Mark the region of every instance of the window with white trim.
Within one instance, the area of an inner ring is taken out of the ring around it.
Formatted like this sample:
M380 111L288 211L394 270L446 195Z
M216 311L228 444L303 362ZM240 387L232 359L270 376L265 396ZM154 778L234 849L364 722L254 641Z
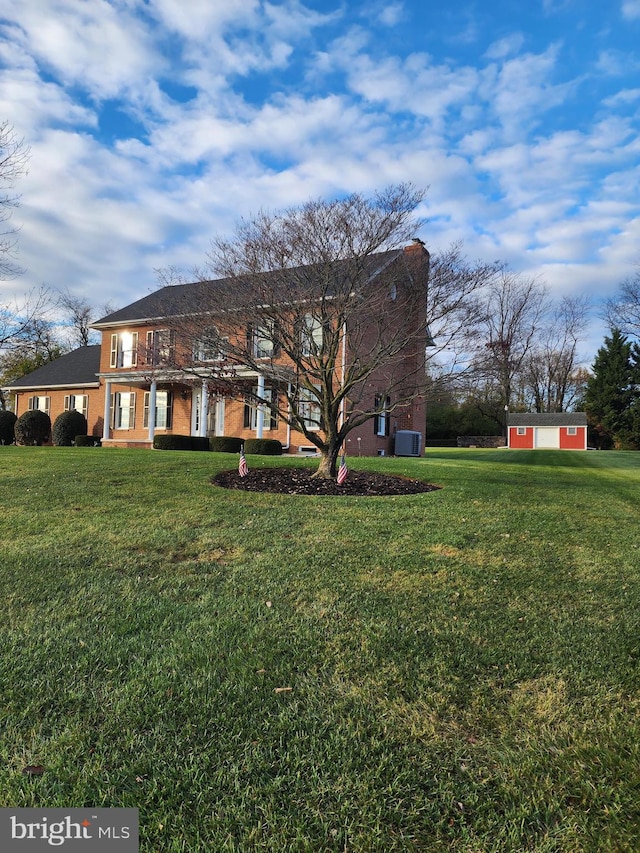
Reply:
M132 367L137 366L138 356L138 332L120 332L111 335L110 361L110 368Z
M64 402L64 411L79 411L86 419L88 414L88 395L84 394L73 394L69 395L65 395Z
M275 354L275 347L273 337L273 322L267 322L257 326L253 329L252 338L253 355L255 359L272 358Z
M517 426L517 434L518 436L522 436L526 435L526 427L519 426L518 428Z
M146 345L145 360L147 364L158 365L170 363L173 361L175 344L175 334L173 330L165 329L147 331L146 338Z
M389 412L391 401L389 396L380 395L375 397L374 405L377 412L374 419L374 433L378 436L388 436L390 433L390 416Z
M225 344L229 339L221 337L215 327L211 327L205 331L200 339L195 342L193 356L195 362L212 362L225 360L226 355Z
M172 392L164 390L156 390L155 420L154 427L158 429L168 429L171 427L172 405ZM150 416L150 392L146 391L144 395L143 427L148 429Z
M133 429L135 425L135 418L136 396L136 392L119 392L112 395L112 421L114 429Z
M50 396L40 396L36 395L28 398L28 406L29 410L39 410L48 415L50 414L50 406L51 400Z
M300 417L308 431L318 431L321 427L321 410L316 396L309 388L300 388L298 396L299 401L298 405Z
M567 435L570 436L576 436L577 434L577 427L567 427Z
M264 388L263 398L267 402L264 404L265 410L263 424L263 430L269 430L276 429L278 425L277 406L277 396L271 388ZM248 395L245 399L243 425L245 429L251 429L255 430L257 427L258 403L254 396ZM252 389L254 395L258 394L257 386Z
M320 319L311 314L306 314L302 321L301 341L302 349L302 355L307 357L312 356L316 356L321 352L323 345L323 326Z

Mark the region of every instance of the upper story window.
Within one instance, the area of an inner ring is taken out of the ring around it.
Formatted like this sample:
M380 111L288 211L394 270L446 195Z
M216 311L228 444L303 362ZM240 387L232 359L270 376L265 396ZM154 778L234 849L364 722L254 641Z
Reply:
M120 332L111 335L110 361L110 368L132 367L137 366L138 356L138 332Z
M323 345L323 326L321 320L311 314L306 314L303 319L301 336L302 352L303 356L316 356L321 352Z
M145 358L147 364L156 365L171 363L174 357L175 339L175 334L172 330L162 329L160 330L148 331L146 335L146 349Z
M526 435L526 428L524 427L517 427L517 434L518 436L522 436Z
M226 356L225 347L225 343L226 339L221 337L215 327L206 330L200 339L195 342L193 356L195 362L212 362L224 360Z
M248 331L251 343L253 358L260 359L272 358L275 354L275 347L273 337L273 322L265 322Z
M577 427L568 427L567 430L567 435L570 436L576 436L577 434Z

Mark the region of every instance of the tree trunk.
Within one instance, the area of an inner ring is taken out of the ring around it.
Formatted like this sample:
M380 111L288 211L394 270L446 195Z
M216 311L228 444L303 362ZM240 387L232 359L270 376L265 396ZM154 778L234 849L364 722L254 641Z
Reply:
M335 479L337 474L337 462L339 450L339 446L334 446L322 451L322 454L319 466L313 476L323 479Z

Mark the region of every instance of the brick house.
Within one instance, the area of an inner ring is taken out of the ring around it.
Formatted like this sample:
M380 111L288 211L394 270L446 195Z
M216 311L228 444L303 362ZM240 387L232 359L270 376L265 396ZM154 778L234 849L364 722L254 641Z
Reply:
M280 441L286 453L315 452L304 433L277 416L275 408L255 403L256 395L269 402L283 393L289 369L285 355L276 359L283 369L280 383L273 381L273 371L261 370L261 354L265 364L273 365L274 355L266 329L254 328L250 344L255 350L254 369L239 365L233 366L236 391L239 381L246 384L246 394L229 394L216 378L224 374L224 354L204 340L190 341L188 358L176 317L184 316L201 317L212 293L233 295L232 279L166 286L92 324L102 335L101 346L81 348L10 384L6 390L15 395L15 413L19 415L28 408L43 408L53 420L66 408L77 408L87 415L89 433L100 437L104 446L150 448L157 433L203 436L271 437ZM386 388L396 387L398 377L382 370L368 378L368 403L380 408L379 414L349 433L347 451L351 455L391 455L394 451L394 435L397 430L417 431L422 453L425 419L425 401L421 393L425 375L414 367L424 363L424 349L429 340L425 314L416 317L414 311L398 320L396 294L404 279L419 269L425 295L429 255L418 240L406 248L372 255L368 260L367 287L385 286L382 270L395 269L388 305L396 305L396 312L389 310L389 335L398 321L425 333L412 336L410 346L393 368L413 377L415 397L400 406ZM356 345L345 331L339 368L344 371L369 343L361 332ZM311 342L323 331L311 325L304 331ZM246 328L238 328L237 340L248 333ZM309 400L310 419L314 402ZM264 273L265 280L276 273Z
M587 450L587 418L585 413L581 412L571 413L508 413L508 447L523 449L548 449Z
M53 424L58 415L68 410L76 410L82 413L87 420L89 434L100 436L103 431L104 397L104 387L98 376L100 364L100 345L93 345L79 348L46 364L27 375L11 382L4 390L14 396L14 412L18 416L29 410L38 409L49 415Z

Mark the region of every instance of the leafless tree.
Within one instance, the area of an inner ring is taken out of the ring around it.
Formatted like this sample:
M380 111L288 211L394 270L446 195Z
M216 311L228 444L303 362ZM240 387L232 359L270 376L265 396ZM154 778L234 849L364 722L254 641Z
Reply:
M520 378L524 394L531 397L531 404L536 412L562 412L571 406L584 390L585 372L580 363L578 348L588 320L589 302L584 296L572 297L563 297L559 303L552 305L547 323L542 325L535 344L523 362Z
M25 175L30 152L23 139L18 138L12 126L6 121L1 121L0 126L0 278L5 280L13 278L23 272L15 261L16 241L16 229L9 226L9 221L13 211L19 204L19 197L13 192L18 179Z
M521 372L526 359L533 350L549 305L547 290L536 279L524 277L503 269L499 276L487 287L484 305L483 332L479 347L476 352L475 365L478 376L494 388L494 398L498 398L504 412L513 402L515 380ZM506 420L503 416L503 427L506 435Z
M640 264L634 275L627 278L620 284L618 291L614 296L605 301L604 308L604 317L612 329L616 328L626 335L640 338Z
M0 372L3 366L18 361L22 358L40 355L43 359L48 360L48 356L57 351L58 343L54 338L51 319L52 301L51 293L47 288L43 287L28 293L21 301L17 299L14 303L0 306ZM0 394L0 409L5 407L5 399Z
M483 293L490 284L499 280L503 265L499 262L470 261L462 252L462 243L453 244L443 251L431 252L427 306L427 314L431 345L426 353L429 378L429 398L439 395L442 388L451 387L452 383L462 387L467 380L478 338L482 331L482 322L485 312Z
M411 251L401 249L416 233L420 224L414 215L424 193L404 183L367 198L358 194L334 201L310 201L300 207L273 214L263 212L239 224L232 239L214 239L199 284L184 286L185 302L173 324L176 337L192 346L174 347L177 353L205 348L219 351L222 360L210 370L211 380L228 395L252 395L256 405L266 408L299 431L322 454L317 476L336 477L336 460L349 432L383 412L397 411L424 392L428 255L418 240ZM247 389L246 375L264 375L272 394ZM191 365L183 358L181 371L202 369L197 353Z
M63 313L62 323L66 332L65 336L70 348L83 347L99 341L99 337L91 331L91 322L96 319L96 310L90 301L82 296L77 296L66 290L58 293L57 304Z

